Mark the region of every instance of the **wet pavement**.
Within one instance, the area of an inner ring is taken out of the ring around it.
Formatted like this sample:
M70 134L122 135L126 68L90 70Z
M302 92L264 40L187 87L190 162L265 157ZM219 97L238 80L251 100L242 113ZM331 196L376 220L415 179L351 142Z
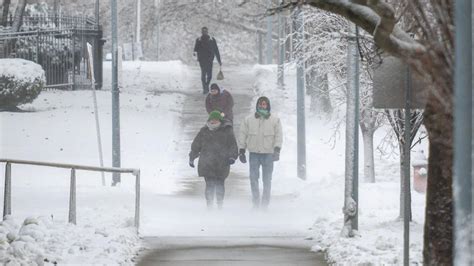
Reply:
M324 254L320 253L310 252L308 247L304 245L298 245L298 240L291 239L279 240L284 242L293 243L293 246L286 246L278 243L278 239L261 239L257 241L250 239L209 238L205 239L193 239L183 238L180 242L168 243L167 247L159 247L160 243L154 243L158 248L144 256L138 265L143 266L159 265L162 266L181 266L188 265L205 266L231 265L248 266L281 265L312 266L327 265L324 258ZM200 245L190 246L184 243L192 243L200 241ZM168 242L165 238L163 242Z

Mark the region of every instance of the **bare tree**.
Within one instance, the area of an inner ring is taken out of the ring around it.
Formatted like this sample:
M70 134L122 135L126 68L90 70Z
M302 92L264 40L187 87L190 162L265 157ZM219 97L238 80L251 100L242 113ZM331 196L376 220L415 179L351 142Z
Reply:
M345 78L346 68L347 38L347 22L342 18L336 15L323 11L315 12L309 8L303 8L303 13L305 24L305 45L301 47L295 44L295 52L304 58L306 66L306 93L311 96L310 109L314 114L328 116L332 115L333 105L330 95L330 91L328 79L330 74Z
M28 2L28 0L19 0L16 8L13 22L11 31L16 32L20 31L21 26L25 9Z
M411 195L407 195L406 198L404 193L405 189L405 186L410 186L410 183L406 184L405 180L405 171L403 170L405 166L405 134L405 111L401 109L390 109L385 111L387 117L397 138L399 146L400 157L400 199L399 218L404 218L404 214L405 198L409 199L410 205L409 203L410 222L411 220ZM423 121L423 110L414 110L410 112L410 147L412 147L413 141Z
M374 183L375 181L374 147L374 135L375 131L383 125L384 119L383 113L373 108L373 88L372 83L366 84L362 83L361 90L360 101L361 105L360 108L360 119L359 124L361 129L364 145L364 181L370 183Z
M453 256L453 208L452 204L453 196L452 190L453 170L453 86L454 56L454 0L439 1L415 0L396 1L392 4L383 1L371 0L306 0L304 4L340 15L351 21L373 36L375 43L378 47L408 63L411 68L433 85L429 93L427 105L424 114L425 123L429 136L430 141L429 145L430 153L428 171L429 178L427 188L427 196L424 239L424 263L428 265L437 264L451 264ZM410 22L410 31L402 30L398 23L401 17ZM297 1L282 6L269 12L277 12L278 10L303 3L303 1ZM398 14L394 5L400 5ZM416 38L412 37L409 32L414 33Z
M11 0L3 0L2 7L2 15L0 23L1 26L7 26L8 19L9 9L11 2Z

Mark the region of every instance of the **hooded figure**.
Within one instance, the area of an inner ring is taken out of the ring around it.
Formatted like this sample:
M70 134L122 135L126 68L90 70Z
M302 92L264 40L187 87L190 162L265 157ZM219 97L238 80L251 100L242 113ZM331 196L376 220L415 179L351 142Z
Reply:
M202 27L202 36L196 39L194 50L194 54L199 62L201 70L201 78L203 89L203 94L209 93L209 85L212 78L212 69L214 58L215 56L220 66L222 64L219 51L215 38L209 36L207 27Z
M194 168L194 160L199 156L198 167L198 175L204 177L206 184L205 195L208 208L212 208L214 200L214 195L216 196L218 208L222 208L225 191L224 183L230 172L230 165L233 165L238 155L238 149L232 126L222 122L221 112L216 110L211 112L205 126L201 128L198 134L194 139L191 146L191 150L189 154L189 165Z
M232 95L226 90L221 90L219 86L215 83L212 83L210 89L210 93L207 95L205 103L207 112L209 113L214 110L220 111L224 119L228 121L233 122L233 109L234 103Z
M239 137L239 158L242 163L246 163L246 158L245 153L247 148L249 151L249 175L252 193L252 200L254 208L262 207L266 209L270 203L272 174L274 161L278 161L282 144L282 129L280 119L272 114L270 102L267 97L261 97L257 100L255 113L245 118L240 128ZM263 188L262 197L260 197L259 181L260 175L260 166L262 169L262 178Z

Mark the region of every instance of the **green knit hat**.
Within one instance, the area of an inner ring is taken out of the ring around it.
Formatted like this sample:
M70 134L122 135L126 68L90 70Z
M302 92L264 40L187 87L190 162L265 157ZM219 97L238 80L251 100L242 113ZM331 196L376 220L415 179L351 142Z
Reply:
M222 117L221 112L220 112L216 110L215 110L211 112L210 112L209 116L208 121L213 120L217 120L221 121L222 119Z

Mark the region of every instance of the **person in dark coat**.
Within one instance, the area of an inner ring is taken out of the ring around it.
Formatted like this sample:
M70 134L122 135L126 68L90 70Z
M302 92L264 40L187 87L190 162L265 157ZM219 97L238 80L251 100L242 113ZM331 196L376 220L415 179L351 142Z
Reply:
M208 114L214 110L220 111L222 116L224 120L229 121L231 124L233 121L233 109L234 103L232 95L226 90L221 90L219 86L215 83L211 84L210 93L207 95L205 103Z
M189 165L194 168L194 160L199 156L198 167L198 175L204 177L206 183L205 196L208 208L212 209L215 195L217 202L218 209L222 209L225 191L224 183L230 172L230 165L234 164L238 154L238 146L234 135L232 126L222 122L222 117L220 112L216 110L211 112L206 125L202 128L194 139L191 146L191 150L189 154Z
M196 39L193 56L194 55L195 57L197 53L197 59L199 62L201 70L201 78L203 89L203 94L207 94L209 91L209 87L212 77L212 70L214 58L215 56L220 66L222 66L219 50L215 38L209 36L207 27L202 27L202 36Z

